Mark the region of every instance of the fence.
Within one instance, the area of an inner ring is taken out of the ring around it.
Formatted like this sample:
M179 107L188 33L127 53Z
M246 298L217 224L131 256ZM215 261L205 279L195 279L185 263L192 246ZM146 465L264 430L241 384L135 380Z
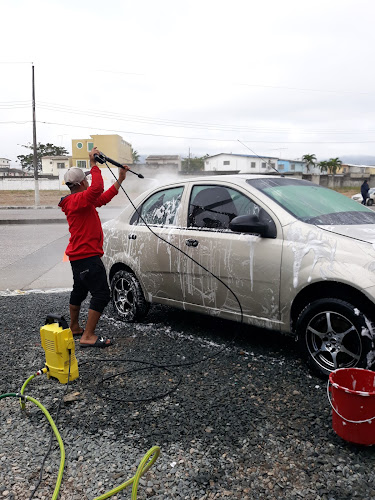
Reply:
M360 187L364 180L368 178L370 186L375 186L375 176L363 174L340 174L334 175L324 174L320 175L306 174L300 174L293 175L313 182L322 186L331 188L352 187ZM139 179L131 173L127 173L126 186L132 190L138 190L138 183L142 184L144 188L153 187L168 181L172 182L181 178L181 173L172 172L167 169L150 169L146 168L138 169L134 165L134 171L141 171L146 179ZM35 180L31 177L0 177L0 191L10 191L35 190ZM39 178L39 190L55 190L65 192L69 191L63 180L65 170L60 173L59 177L51 178ZM107 190L114 182L114 178L108 169L101 169L105 187ZM118 171L115 167L113 171L116 176ZM201 175L198 171L195 175Z

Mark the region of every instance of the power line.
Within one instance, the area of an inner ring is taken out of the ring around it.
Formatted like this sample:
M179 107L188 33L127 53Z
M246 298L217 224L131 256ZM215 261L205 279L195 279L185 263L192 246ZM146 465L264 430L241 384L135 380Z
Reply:
M236 83L236 85L250 87L268 88L272 89L289 90L296 91L313 92L328 93L347 94L370 95L374 93L372 92L351 91L345 90L338 90L318 89L304 88L292 87L282 86L262 85L242 83Z
M75 114L85 116L89 116L112 119L123 121L131 121L155 125L188 128L195 128L209 130L215 130L232 132L234 131L238 132L267 133L289 133L293 130L284 128L276 129L257 127L239 126L197 122L192 122L177 120L172 120L148 117L136 115L126 115L112 112L96 110L88 110L40 101L39 107L46 110ZM374 132L374 130L359 131L323 130L318 130L306 131L300 130L299 133L308 135L325 134L360 135Z
M84 109L53 103L39 101L38 108L50 111L60 112L85 116L89 116L121 121L128 121L151 125L186 128L191 128L207 130L229 132L243 132L276 134L281 133L291 133L294 129L280 128L252 127L246 126L227 125L211 123L182 121L183 120L172 120L136 115L129 115L107 111ZM298 133L305 135L361 135L375 132L369 129L364 131L322 130L299 130ZM30 107L30 101L11 101L7 102L0 102L0 109L21 109Z
M26 120L24 121L1 121L0 124L22 124L20 125L31 123L33 122L30 120Z
M126 115L112 112L96 110L86 110L50 103L40 102L39 106L43 109L71 113L81 115L101 117L126 121L134 121L143 123L156 124L156 125L191 128L200 128L216 130L223 130L233 131L246 130L253 131L258 129L251 129L246 126L227 125L207 123L164 119L148 117L137 115Z
M0 105L0 109L2 110L11 109L25 109L30 107L31 103L30 103L26 105L24 104L12 105L10 106Z
M136 135L170 138L192 140L219 142L238 142L237 138L226 139L197 137L183 136L149 133L138 132L126 130L121 130L98 128L91 125L78 125L44 121L37 119L37 123L49 125L55 125L67 127L77 128L94 129L100 131L125 134ZM278 140L272 141L243 139L242 143L259 144L281 144L279 143L288 144L371 144L375 143L375 140L365 141L290 141ZM0 122L0 124L8 124L12 123L21 124L31 123L31 121L20 122L10 121L3 122Z
M282 90L292 91L313 92L323 93L346 94L373 95L375 92L367 92L351 90L323 89L306 88L294 87L282 86L259 84L254 84L243 82L227 82L227 84L232 85L243 86L253 88L260 88ZM98 72L114 74L133 76L140 76L149 78L150 76L155 77L155 73L151 75L146 73L125 72L116 70L112 70L96 68L94 71ZM0 64L33 64L33 62L27 61L0 61ZM163 73L163 77L165 77L165 73ZM40 66L43 67L43 64Z
M9 62L7 61L0 61L0 64L33 64L33 62L27 61L18 61L20 62L14 61Z

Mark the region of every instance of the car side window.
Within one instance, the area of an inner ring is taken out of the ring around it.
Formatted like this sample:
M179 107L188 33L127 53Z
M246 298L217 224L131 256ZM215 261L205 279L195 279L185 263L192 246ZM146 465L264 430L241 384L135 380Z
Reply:
M259 206L250 199L242 194L234 190L228 190L231 192L233 199L237 211L237 215L255 215L259 217L261 209Z
M230 223L233 218L239 215L259 215L260 207L246 196L239 192L230 188L224 186L214 185L206 186L198 185L193 187L190 199L188 221L188 227L198 227L216 229L228 229Z
M153 225L175 225L176 216L180 205L183 189L183 187L178 187L155 192L138 208L138 213L136 212L133 216L130 222L132 224L144 224L144 222Z

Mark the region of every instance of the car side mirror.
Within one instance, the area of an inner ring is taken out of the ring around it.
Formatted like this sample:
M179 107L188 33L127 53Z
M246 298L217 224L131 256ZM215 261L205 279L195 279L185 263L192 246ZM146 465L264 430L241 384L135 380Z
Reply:
M249 233L253 234L257 234L263 237L268 238L276 238L277 230L276 232L276 227L272 219L266 222L260 221L259 217L255 215L244 215L233 218L229 225L229 229L235 232Z

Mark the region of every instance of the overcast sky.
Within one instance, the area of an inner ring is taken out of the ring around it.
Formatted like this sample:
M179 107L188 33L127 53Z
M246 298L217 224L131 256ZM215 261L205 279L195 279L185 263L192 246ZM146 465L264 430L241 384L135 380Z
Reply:
M272 156L295 159L309 152L322 159L349 154L375 155L375 66L373 53L375 45L375 2L371 0L230 0L105 0L1 0L0 157L10 158L14 167L17 155L27 153L20 145L32 142L31 61L35 65L37 141L63 146L71 153L71 139L89 138L90 134L119 133L140 154L176 154L197 156L226 152Z

